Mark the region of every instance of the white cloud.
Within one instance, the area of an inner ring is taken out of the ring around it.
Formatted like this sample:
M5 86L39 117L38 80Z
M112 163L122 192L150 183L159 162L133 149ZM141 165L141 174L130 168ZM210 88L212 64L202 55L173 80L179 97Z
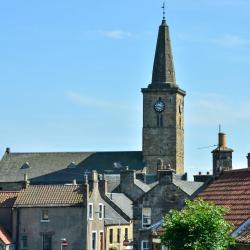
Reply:
M132 36L132 33L130 32L125 31L121 30L117 30L105 31L102 30L98 31L98 32L106 37L114 39L122 39Z
M235 99L231 99L225 96L214 93L194 93L190 99L188 110L188 114L186 117L187 122L191 124L200 125L212 125L222 123L226 123L230 124L242 122L246 122L246 121L250 122L250 101L244 100L240 101L240 100L235 101Z
M78 93L72 91L68 91L67 93L66 91L66 97L71 101L74 103L83 107L88 107L100 109L107 111L113 110L120 111L129 111L134 109L134 107L128 105L128 103L126 103L111 101L100 99L101 98L91 97L85 96ZM139 105L136 109L137 110L141 109L140 108Z
M212 42L224 47L231 47L229 48L236 47L240 47L249 46L250 44L250 38L245 38L240 36L227 34L212 40Z

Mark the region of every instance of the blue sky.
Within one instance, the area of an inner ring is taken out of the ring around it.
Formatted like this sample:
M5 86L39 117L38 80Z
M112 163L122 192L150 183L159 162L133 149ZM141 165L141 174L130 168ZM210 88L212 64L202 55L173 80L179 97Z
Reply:
M0 124L0 154L9 146L14 151L78 151L141 150L142 110L142 95L139 89L150 83L158 27L162 19L161 9L162 1L150 0L113 0L99 1L75 0L69 1L63 0L23 1L0 1L0 110L2 118ZM198 171L206 171L212 169L211 148L201 150L197 148L217 144L218 123L222 123L222 130L228 135L228 145L235 150L233 161L235 168L246 167L246 155L250 150L250 102L249 98L250 84L250 0L173 0L166 3L167 20L170 27L177 81L180 86L188 92L185 101L185 167L190 175Z

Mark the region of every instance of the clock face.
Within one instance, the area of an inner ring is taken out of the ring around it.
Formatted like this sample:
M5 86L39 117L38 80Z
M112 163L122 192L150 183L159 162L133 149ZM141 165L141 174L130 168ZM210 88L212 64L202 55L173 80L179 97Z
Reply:
M160 100L156 101L156 103L154 104L154 108L156 112L163 112L165 108L165 105L163 101L161 100Z

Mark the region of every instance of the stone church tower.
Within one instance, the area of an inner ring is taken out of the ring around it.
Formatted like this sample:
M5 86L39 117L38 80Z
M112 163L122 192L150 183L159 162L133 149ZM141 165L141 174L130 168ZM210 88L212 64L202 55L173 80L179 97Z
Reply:
M159 28L157 44L155 54L152 78L152 81L147 88L142 88L143 98L143 159L149 172L155 172L157 169L157 163L161 158L164 166L176 170L176 173L181 174L184 172L184 97L186 93L176 84L174 65L169 32L169 28L164 17Z

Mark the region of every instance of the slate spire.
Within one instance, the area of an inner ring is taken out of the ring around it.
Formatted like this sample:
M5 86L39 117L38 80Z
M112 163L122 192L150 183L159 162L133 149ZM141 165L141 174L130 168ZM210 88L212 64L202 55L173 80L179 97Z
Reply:
M172 52L171 47L171 43L170 39L169 28L166 22L165 18L164 17L161 24L159 27L158 37L157 42L155 54L153 70L152 79L152 85L156 84L160 84L167 83L165 84L175 85L176 83L174 67Z

